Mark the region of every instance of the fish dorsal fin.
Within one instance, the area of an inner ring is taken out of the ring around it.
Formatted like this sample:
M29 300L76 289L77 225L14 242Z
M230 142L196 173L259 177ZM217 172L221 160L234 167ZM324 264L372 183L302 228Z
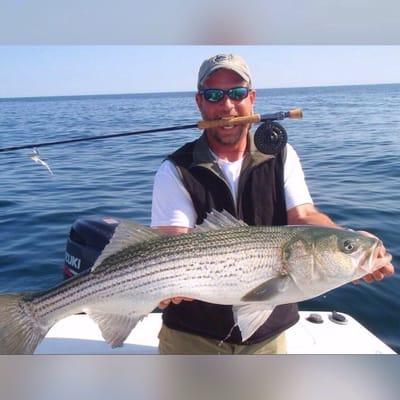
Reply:
M164 234L160 232L143 225L137 224L128 220L122 220L117 227L112 237L92 267L91 271L95 272L99 265L108 257L136 244L163 236Z
M251 337L256 330L268 319L271 314L273 310L273 306L264 303L258 302L256 303L251 303L232 307L234 318L235 324L239 327L241 334L243 342L244 341Z
M220 212L214 209L209 213L208 213L202 224L195 226L195 232L206 232L211 230L215 230L223 228L235 227L242 226L248 226L245 222L237 219L228 212L229 211L224 210Z

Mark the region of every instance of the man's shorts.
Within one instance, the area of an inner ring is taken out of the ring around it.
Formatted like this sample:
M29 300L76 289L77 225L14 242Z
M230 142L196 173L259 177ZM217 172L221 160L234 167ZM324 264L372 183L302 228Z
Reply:
M278 335L258 343L247 345L242 345L227 343L214 339L175 330L169 328L163 324L158 336L159 340L159 353L164 355L171 354L193 354L197 355L204 354L219 354L223 355L230 354L286 354L286 341L284 332Z

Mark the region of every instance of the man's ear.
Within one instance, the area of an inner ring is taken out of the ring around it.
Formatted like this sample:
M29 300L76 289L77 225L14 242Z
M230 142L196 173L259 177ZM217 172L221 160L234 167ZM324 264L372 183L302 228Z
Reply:
M253 105L254 102L256 97L256 90L254 89L252 89L249 94L250 97Z
M201 109L202 102L203 100L203 96L201 94L197 93L195 94L195 98L198 108Z

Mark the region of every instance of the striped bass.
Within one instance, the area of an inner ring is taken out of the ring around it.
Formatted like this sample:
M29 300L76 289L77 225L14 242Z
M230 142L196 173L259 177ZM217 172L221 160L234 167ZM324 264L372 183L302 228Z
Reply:
M379 255L382 244L378 239L365 236L349 230L308 225L290 226L249 226L233 217L229 213L213 211L202 224L194 229L191 233L169 236L130 221L121 221L110 241L90 271L85 271L46 291L28 294L0 294L0 354L31 354L51 327L59 320L76 313L85 312L97 323L105 340L113 347L121 346L136 324L163 300L174 297L186 297L218 304L231 305L235 323L240 329L243 341L249 338L268 318L275 306L309 299L372 272L391 261L391 254Z

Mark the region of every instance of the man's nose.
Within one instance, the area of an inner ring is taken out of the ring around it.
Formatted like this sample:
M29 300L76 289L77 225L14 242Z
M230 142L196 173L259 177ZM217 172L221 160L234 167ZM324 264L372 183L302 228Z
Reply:
M233 100L228 96L225 94L223 98L220 101L221 108L231 110L234 106Z

